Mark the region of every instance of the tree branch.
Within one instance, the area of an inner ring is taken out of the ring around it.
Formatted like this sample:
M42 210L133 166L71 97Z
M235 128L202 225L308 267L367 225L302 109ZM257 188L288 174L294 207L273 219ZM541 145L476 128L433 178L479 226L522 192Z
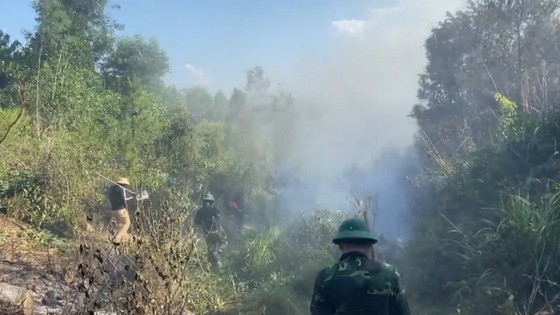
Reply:
M20 110L17 116L13 122L9 125L5 133L0 140L0 144L4 142L8 136L11 130L17 123L20 120L24 113L25 105L25 92L24 85L23 81L19 80L18 81L18 88L17 90L20 101Z

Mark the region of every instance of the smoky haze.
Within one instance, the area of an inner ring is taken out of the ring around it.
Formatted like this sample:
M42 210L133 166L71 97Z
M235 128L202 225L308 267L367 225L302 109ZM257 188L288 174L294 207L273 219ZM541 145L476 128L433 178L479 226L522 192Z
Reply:
M351 207L348 198L351 192L364 196L377 194L378 206L377 231L390 238L406 236L405 218L409 207L401 195L406 183L404 170L414 166L416 159L412 150L404 150L411 145L416 128L414 120L408 116L417 99L418 76L426 65L424 42L433 26L445 18L446 12L453 12L466 6L466 0L406 0L394 7L369 10L369 18L360 20L352 19L332 22L333 41L329 51L302 61L295 75L298 79L288 88L293 92L299 108L308 114L298 120L295 128L297 136L288 156L279 167L282 177L296 179L287 181L281 188L283 208L296 212L318 207L348 211ZM399 151L375 163L384 151ZM357 167L360 172L347 172Z

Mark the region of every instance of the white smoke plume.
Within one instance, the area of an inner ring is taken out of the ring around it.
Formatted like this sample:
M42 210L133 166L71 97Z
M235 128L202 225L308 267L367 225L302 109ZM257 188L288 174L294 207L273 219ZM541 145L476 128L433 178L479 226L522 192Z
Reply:
M291 88L302 109L315 108L320 114L311 118L303 119L299 124L297 141L290 158L284 162L286 169L306 170L304 176L308 184L284 187L286 207L297 211L309 205L321 195L321 201L325 207L349 208L347 198L352 185L366 194L380 193L380 228L384 233L395 235L401 233L396 226L408 210L401 200L400 185L398 169L371 169L371 176L361 176L352 183L342 182L341 177L347 168L353 165L367 167L387 148L405 148L411 145L416 126L414 120L408 117L415 102L419 76L426 64L424 43L432 28L445 18L447 10L453 12L466 6L466 0L404 0L399 6L369 10L369 19L360 20L350 16L345 20L332 21L333 42L330 50L303 61L296 75L297 79Z

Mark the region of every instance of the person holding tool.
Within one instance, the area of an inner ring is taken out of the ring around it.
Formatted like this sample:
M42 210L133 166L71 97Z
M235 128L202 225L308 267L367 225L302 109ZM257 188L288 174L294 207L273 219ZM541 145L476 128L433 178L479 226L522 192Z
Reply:
M114 184L109 187L107 194L112 210L112 217L115 218L119 226L118 232L110 241L117 245L128 239L128 233L131 223L127 205L127 201L133 199L135 196L138 201L148 198L143 190L142 196L137 196L137 194L128 189L130 183L127 178L121 177L116 182L110 181Z

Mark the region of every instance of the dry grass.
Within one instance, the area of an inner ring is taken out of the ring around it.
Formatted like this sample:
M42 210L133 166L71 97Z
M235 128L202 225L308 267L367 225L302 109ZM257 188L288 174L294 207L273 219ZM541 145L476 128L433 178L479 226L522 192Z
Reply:
M68 242L62 246L60 240L53 242L45 232L36 230L6 217L0 217L0 251L3 261L0 267L0 280L37 291L56 291L60 300L57 314L87 314L103 312L107 314L197 314L219 311L232 305L233 282L229 281L224 282L219 276L210 272L206 261L204 245L194 231L190 223L190 215L195 208L171 209L166 202L160 209L155 210L148 207L136 213L135 235L129 243L116 247L107 241L107 229L94 229L89 232L80 232L77 238L78 242ZM33 283L42 278L49 278L44 288L34 288ZM47 292L39 292L35 304L42 304L42 296Z
M78 263L75 284L85 300L79 311L83 313L102 310L120 314L188 314L192 312L199 314L219 310L227 307L230 301L227 297L228 286L224 286L219 277L209 272L202 245L191 226L189 216L194 209L175 209L168 207L169 203L165 203L160 209L146 208L136 212L135 219L137 233L130 242L118 246L81 243L79 249L80 257Z
M0 216L0 258L4 261L25 263L34 266L45 266L54 264L55 258L59 257L59 253L61 249L55 246L37 246L36 242L38 237L34 239L38 232L20 222L11 219L5 216Z

